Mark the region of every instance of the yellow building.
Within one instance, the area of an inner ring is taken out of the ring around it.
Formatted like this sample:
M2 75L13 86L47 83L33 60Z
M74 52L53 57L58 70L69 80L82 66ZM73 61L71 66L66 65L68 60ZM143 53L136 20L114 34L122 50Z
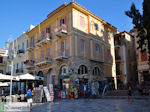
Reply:
M74 2L70 2L69 4L64 4L59 7L49 14L46 19L34 28L27 33L29 39L28 56L29 54L28 60L25 61L25 64L29 66L28 68L28 72L37 75L44 77L44 82L38 82L35 86L42 84L47 85L51 83L57 85L62 88L65 84L65 83L69 81L71 75L75 81L77 78L81 82L83 78L85 82L90 82L94 80L99 81L105 77L109 80L114 82L116 85L116 69L115 65L114 42L114 32L116 32L116 28L89 11L78 4Z

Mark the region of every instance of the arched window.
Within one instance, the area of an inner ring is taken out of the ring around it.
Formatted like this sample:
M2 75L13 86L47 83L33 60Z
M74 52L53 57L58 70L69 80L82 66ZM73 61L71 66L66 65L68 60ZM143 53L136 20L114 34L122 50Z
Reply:
M93 75L98 76L100 76L100 71L98 67L95 67L93 70Z
M81 65L78 70L78 74L80 75L83 74L87 74L88 72L87 67L85 65Z
M68 73L68 67L66 66L62 66L60 70L60 74L63 75L67 75Z
M44 77L43 72L41 71L39 71L37 75L37 76Z

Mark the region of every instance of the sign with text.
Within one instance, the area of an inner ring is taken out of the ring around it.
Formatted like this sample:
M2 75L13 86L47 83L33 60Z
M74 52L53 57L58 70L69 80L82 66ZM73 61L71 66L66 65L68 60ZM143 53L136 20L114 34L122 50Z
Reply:
M51 101L51 100L48 88L45 86L44 89L45 95L48 102Z

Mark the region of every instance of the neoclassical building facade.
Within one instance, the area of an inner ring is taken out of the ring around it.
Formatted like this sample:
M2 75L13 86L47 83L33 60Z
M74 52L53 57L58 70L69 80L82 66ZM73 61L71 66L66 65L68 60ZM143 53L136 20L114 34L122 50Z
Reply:
M31 30L27 32L29 44L28 49L27 47L28 53L28 58L25 62L26 65L28 65L28 72L36 75L44 77L44 82L41 82L45 85L51 84L62 86L72 78L73 80L80 79L84 79L89 82L95 80L103 80L104 77L111 79L116 86L116 69L115 64L114 41L114 33L116 32L116 28L108 23L89 11L78 4L74 2L70 2L69 4L64 4L59 7L49 14L46 19Z

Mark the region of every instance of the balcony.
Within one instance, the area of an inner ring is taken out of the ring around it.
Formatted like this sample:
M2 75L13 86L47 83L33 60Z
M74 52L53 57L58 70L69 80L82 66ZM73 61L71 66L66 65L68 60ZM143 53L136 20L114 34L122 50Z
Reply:
M30 51L34 49L34 46L32 45L28 47L27 50Z
M37 60L36 64L34 65L38 67L47 65L51 63L52 61L53 60L48 57L46 57L42 60Z
M68 31L67 33L67 26L65 24L61 24L63 25L56 27L54 31L56 36L58 37L62 37L67 35Z
M32 60L27 60L23 63L26 65L26 69L31 69L35 67L34 65L34 61Z
M55 60L60 61L64 59L68 59L68 55L67 54L68 50L65 50L63 53L62 50L58 50L57 52L56 50L56 54L57 54L55 59L54 57Z
M23 74L23 69L16 69L16 74Z
M1 66L5 66L7 64L5 63L7 62L4 61L0 62L0 64Z
M25 51L22 49L21 49L17 51L17 55L20 57L24 56Z
M125 45L125 40L123 39L121 40L116 40L115 43L115 47L122 47L120 46Z
M115 61L117 62L121 62L121 57L119 56L115 56Z
M37 46L39 47L50 42L52 39L52 34L50 33L51 34L47 34L47 36L46 36L41 39L37 40L36 45Z

